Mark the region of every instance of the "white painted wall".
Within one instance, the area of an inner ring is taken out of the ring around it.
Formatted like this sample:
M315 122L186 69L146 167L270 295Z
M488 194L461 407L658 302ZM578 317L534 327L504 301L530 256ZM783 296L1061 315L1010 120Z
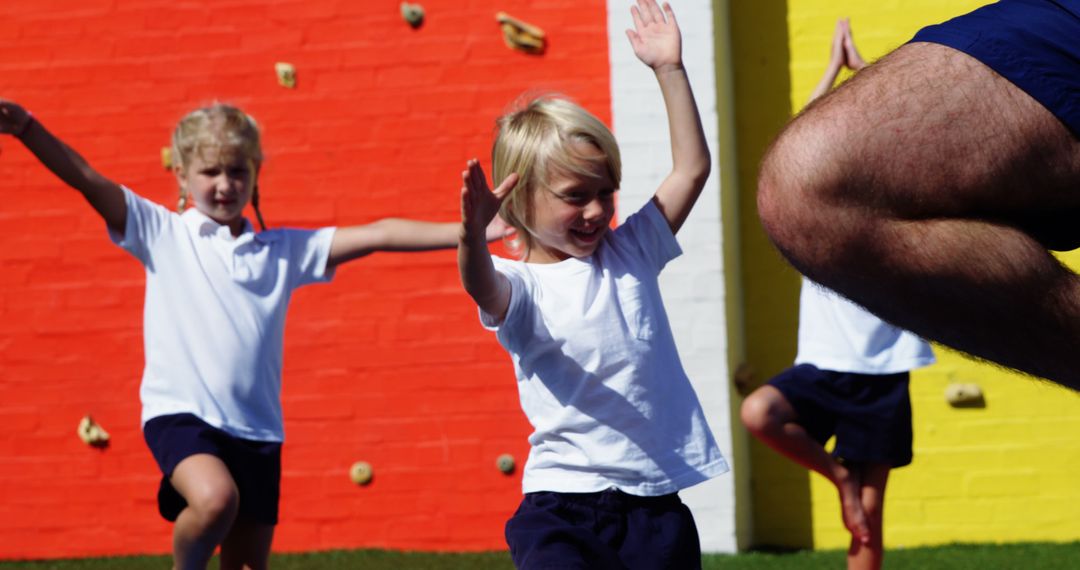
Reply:
M672 5L683 34L683 58L696 98L713 160L712 176L688 220L677 236L685 254L667 266L661 277L662 290L682 360L705 409L709 423L729 463L733 459L728 360L729 341L726 321L721 212L719 150L714 147L719 138L712 0L672 0ZM624 31L632 27L629 0L608 0L608 28L610 48L613 128L622 152L623 180L618 199L620 222L649 199L671 168L670 142L663 100L653 73L635 57ZM695 514L704 552L736 552L735 476L729 473L679 493Z

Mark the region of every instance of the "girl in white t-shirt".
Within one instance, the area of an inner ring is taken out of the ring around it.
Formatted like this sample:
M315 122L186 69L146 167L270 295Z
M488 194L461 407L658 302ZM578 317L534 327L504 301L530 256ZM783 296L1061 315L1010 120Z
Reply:
M266 568L277 515L283 433L280 395L284 318L292 290L302 285L330 280L337 265L377 251L414 251L455 247L460 226L388 218L360 226L311 230L275 229L256 232L242 214L250 201L260 224L258 177L262 160L259 128L251 117L233 106L217 104L194 111L180 121L173 135L173 168L180 192L178 215L101 176L87 162L17 104L0 100L0 132L14 135L65 183L81 192L106 223L111 238L145 265L147 285L144 318L145 369L140 389L144 435L164 475L158 497L162 515L175 522L173 538L176 569L205 568L216 547L221 546L221 568Z
M674 238L708 179L711 161L681 56L681 37L670 6L642 0L631 10L636 30L627 32L636 55L655 72L666 104L672 141L673 169L645 206L616 230L610 230L620 178L619 150L609 128L582 108L559 97L542 97L501 118L493 153L495 191L491 191L476 160L463 173L461 235L459 265L464 286L479 306L482 323L494 332L513 359L522 408L535 429L523 477L524 500L505 528L514 563L520 568L700 568L700 546L692 516L676 492L728 470L705 420L701 406L681 365L659 291L658 272L681 251ZM498 212L516 231L521 261L490 256L483 230Z

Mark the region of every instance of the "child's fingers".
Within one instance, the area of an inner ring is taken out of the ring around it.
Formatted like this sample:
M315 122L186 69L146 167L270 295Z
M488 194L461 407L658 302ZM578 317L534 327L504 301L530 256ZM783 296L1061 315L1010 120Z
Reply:
M469 163L469 182L473 188L479 189L487 187L484 173L477 159L472 159Z
M516 185L519 179L518 173L511 173L493 192L496 198L501 202L510 192Z
M668 24L677 27L678 25L675 19L675 15L673 10L669 2L664 2L662 8Z
M637 6L631 6L631 11L632 19L634 23L635 30L641 31L645 26L642 16L641 12Z
M639 52L642 46L642 42L639 35L635 31L627 29L626 32L628 38L635 53Z
M657 0L643 0L649 19L653 22L663 24L665 21L663 14Z

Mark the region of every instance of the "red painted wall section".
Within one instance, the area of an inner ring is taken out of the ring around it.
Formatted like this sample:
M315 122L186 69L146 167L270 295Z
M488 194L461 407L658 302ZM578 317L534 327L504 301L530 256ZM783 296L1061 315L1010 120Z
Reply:
M339 0L139 2L44 0L6 3L0 34L0 96L21 102L106 175L165 205L175 204L176 186L158 158L177 119L190 109L217 99L238 104L261 121L267 158L261 180L264 213L270 226L349 225L392 215L455 221L462 164L477 155L488 167L493 121L518 94L534 88L567 92L607 121L611 120L605 3L597 0L431 0L423 2L428 18L416 31L402 21L397 0L349 2ZM286 415L282 513L274 549L288 551L359 547L441 550L502 549L502 526L520 499L520 470L509 477L495 469L496 456L510 452L523 465L529 428L520 411L509 358L478 322L475 308L459 286L453 251L419 254L377 254L342 267L333 283L301 289L294 299L286 335L283 401ZM168 552L171 527L157 516L154 498L159 475L139 432L138 383L143 364L141 322L144 277L139 263L108 241L103 224L78 194L64 187L12 138L1 137L0 149L0 559ZM493 15L501 10L544 28L550 45L544 56L531 56L506 49ZM105 451L86 447L74 434L79 419L89 412L113 435ZM359 459L373 464L375 480L364 488L348 480L349 466ZM278 87L273 67L279 60L296 65L298 87Z

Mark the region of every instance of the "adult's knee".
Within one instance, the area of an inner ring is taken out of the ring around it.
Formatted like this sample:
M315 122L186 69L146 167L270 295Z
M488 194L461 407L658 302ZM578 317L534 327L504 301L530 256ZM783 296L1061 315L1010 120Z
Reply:
M841 262L846 253L858 247L861 232L866 228L866 214L873 209L862 208L865 195L853 190L857 185L855 165L850 149L858 144L850 130L831 113L814 109L798 118L778 137L763 159L759 173L757 201L758 211L764 230L783 255L799 270L810 275L829 270L830 265Z

